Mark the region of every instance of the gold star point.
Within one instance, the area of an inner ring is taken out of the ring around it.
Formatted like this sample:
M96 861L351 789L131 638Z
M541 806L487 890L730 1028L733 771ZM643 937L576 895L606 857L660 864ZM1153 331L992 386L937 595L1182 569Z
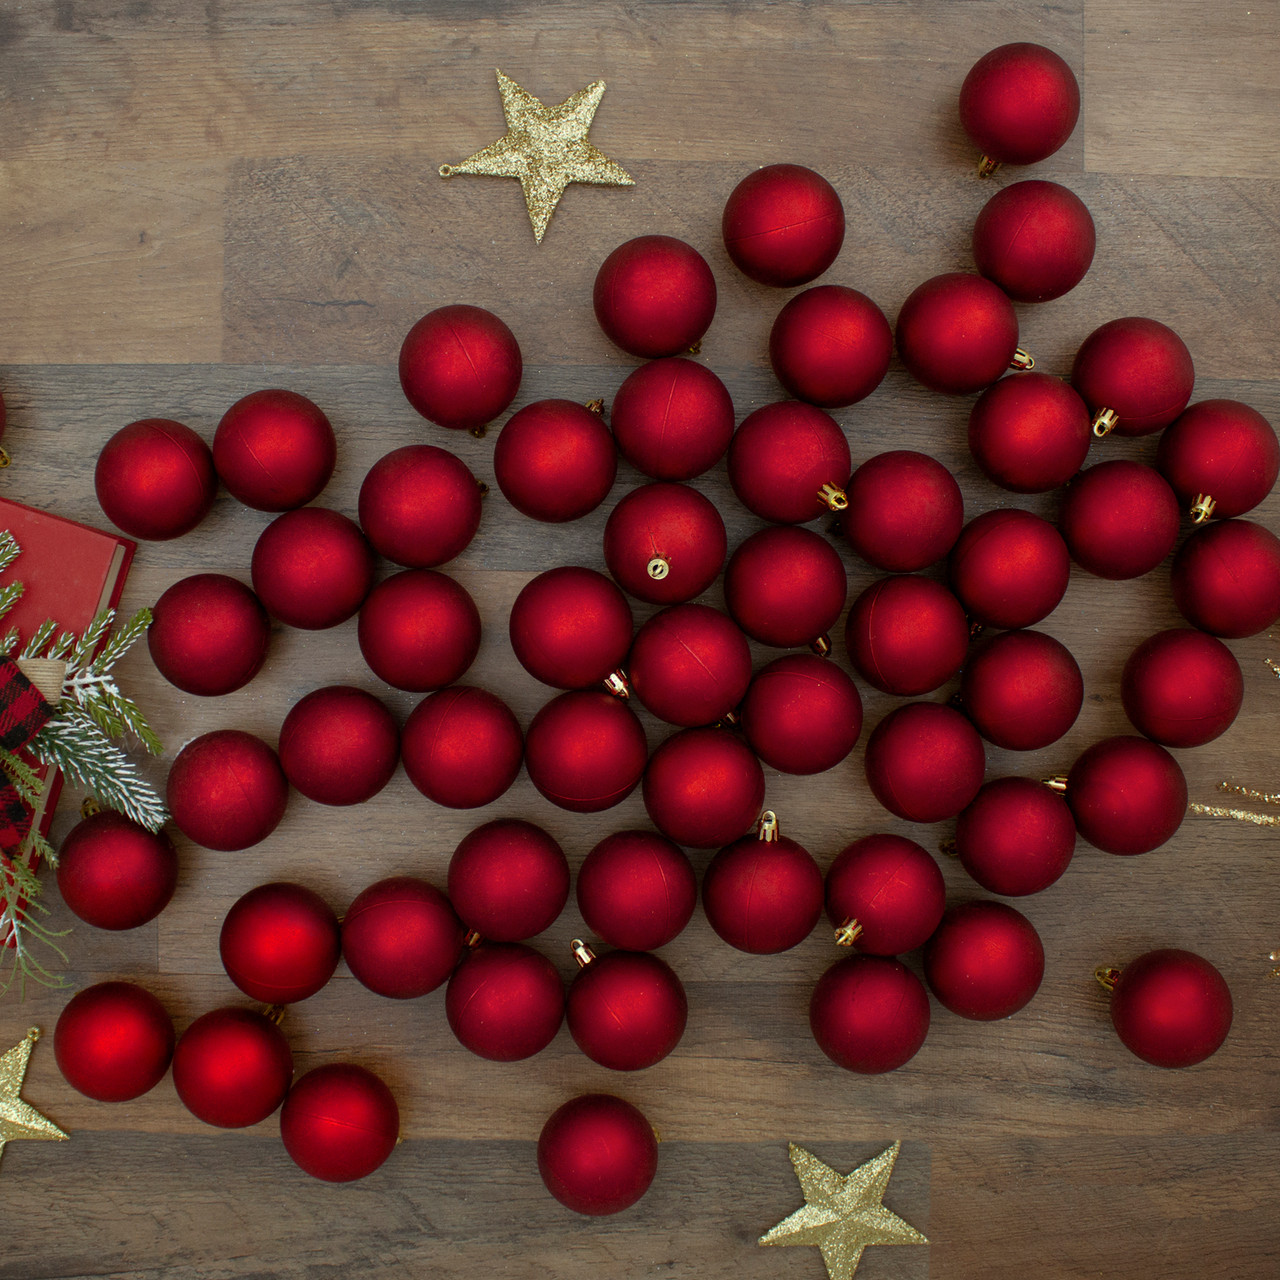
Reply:
M0 1157L7 1142L15 1140L65 1140L70 1136L20 1098L20 1094L25 1078L32 1049L41 1032L33 1027L19 1043L0 1057Z

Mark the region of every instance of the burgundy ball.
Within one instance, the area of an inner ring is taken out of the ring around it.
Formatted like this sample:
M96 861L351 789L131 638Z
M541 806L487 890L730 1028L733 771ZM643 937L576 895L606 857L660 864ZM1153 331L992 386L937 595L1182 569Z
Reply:
M399 759L399 729L389 710L371 693L349 686L328 686L304 696L288 713L280 731L279 760L289 783L304 795L323 804L341 806L360 804L376 795L390 781Z
M1225 643L1199 630L1176 628L1157 633L1140 644L1126 661L1121 680L1121 695L1126 714L1137 730L1162 745L1181 748L1200 746L1222 735L1235 720L1243 701L1243 676L1238 662Z
M640 1199L649 1188L658 1167L658 1138L642 1113L629 1103L608 1094L584 1094L570 1100L554 1112L541 1131L537 1151L538 1170L548 1191L567 1208L584 1215L603 1216L622 1211Z
M1165 1068L1183 1068L1205 1060L1220 1048L1229 1033L1233 1015L1233 1003L1229 987L1216 967L1195 953L1178 949L1159 949L1140 956L1122 969L1111 994L1110 1015L1118 1036L1128 1049L1146 1062Z
M764 798L764 778L760 763L750 748L726 729L696 728L681 731L669 738L654 751L644 772L643 800L650 819L663 834L680 845L705 849L725 845L748 831L759 817Z
M849 843L833 860L826 875L825 902L828 918L839 933L847 928L852 936L850 943L858 952L881 956L899 955L922 946L936 929L945 909L945 882L936 860L918 843L896 834L877 833Z
M1033 998L1043 978L1045 958L1042 942L1030 921L1016 909L998 901L974 901L949 909L924 951L924 970L929 987L943 1005L963 1018L984 1021L1003 1019L1022 1009Z
M1174 421L1188 404L1194 384L1194 366L1186 345L1172 329L1154 320L1138 317L1128 317L1104 323L1087 337L1077 353L1071 375L1072 384L1095 415L1105 407L1119 418L1112 430L1123 436L1136 436L1154 433Z
M911 702L892 711L879 722L866 744L865 772L874 797L894 815L914 822L936 822L955 816L972 801L982 782L986 758L980 737L969 720L948 705Z
M102 810L78 823L63 840L58 856L56 874L59 891L68 908L80 919L97 928L117 930L133 929L157 917L172 898L178 879L178 859L172 842L163 830L153 832L113 810Z
M968 444L979 467L995 484L1017 493L1043 493L1068 482L1084 464L1092 439L1089 408L1071 386L1059 378L1033 370L1002 378L982 393L971 411L968 427Z
M229 1007L211 1011L196 1019L178 1039L172 1062L174 1088L185 1107L202 1122L221 1128L243 1128L263 1121L281 1105L293 1079L293 1058L289 1043L277 1024L257 1010Z
M741 708L742 729L749 743L764 764L789 774L810 775L835 767L851 753L860 735L863 715L860 696L852 680L834 664L812 654L793 654L777 658L760 670L752 680Z
M703 877L702 894L703 906L711 926L724 941L739 950L757 954L773 954L788 950L803 941L812 931L823 910L823 876L809 852L789 837L779 836L769 839L750 834L720 849L708 865Z
M608 835L589 852L578 872L576 893L578 906L588 927L608 944L628 950L643 951L653 950L675 939L690 922L697 900L697 880L690 860L676 844L653 831L628 830Z
M1164 748L1144 738L1117 735L1093 744L1077 758L1068 775L1066 796L1080 834L1095 847L1120 856L1147 853L1168 841L1178 829L1186 813L1188 794L1184 773L1173 756Z
M896 959L875 955L856 955L839 959L821 976L812 993L809 1014L811 1031L819 1047L837 1065L860 1074L877 1074L895 1070L910 1060L923 1045L930 1023L929 998L921 981Z
M1058 150L1072 133L1079 115L1080 95L1077 80L1067 63L1053 51L1035 43L1017 42L996 47L978 60L966 75L959 97L959 114L964 131L985 156L998 163L1029 164L1043 160Z
M266 839L283 818L288 798L288 784L275 752L257 737L239 730L218 730L196 737L181 750L170 768L165 797L175 825L189 838L207 848L222 851L239 851Z
M520 725L507 705L495 695L482 689L463 685L440 690L425 697L411 713L403 728L401 748L406 774L417 789L436 804L455 809L472 809L491 803L510 789L519 772L524 750Z
M1243 638L1269 629L1280 617L1280 539L1263 526L1246 520L1228 520L1196 530L1187 538L1174 559L1171 574L1172 599L1182 616L1196 628L1224 638Z
M413 999L434 990L447 980L463 950L464 927L444 893L424 880L409 876L392 876L369 886L352 901L342 922L342 952L356 980L377 994L394 999Z
M949 556L949 580L970 618L986 626L1013 629L1029 626L1051 614L1064 597L1070 579L1070 555L1063 537L1053 525L1033 513L1015 508L1004 508L983 513L966 525Z
M913 572L935 563L949 553L964 525L963 498L955 478L941 463L920 452L900 450L875 455L859 466L850 479L846 489L849 506L842 519L844 531L853 550L871 565L893 573Z
M1222 519L1238 516L1258 505L1271 491L1280 472L1280 444L1268 420L1252 408L1235 400L1215 399L1192 404L1160 437L1156 464L1185 506L1207 496L1213 500L1212 517Z
M1098 464L1081 472L1067 488L1060 511L1059 528L1074 560L1090 573L1112 580L1135 578L1152 570L1172 551L1177 538L1180 516L1177 499L1172 489L1154 468L1124 458Z
M500 819L480 826L464 837L455 849L449 865L447 889L453 906L468 928L491 942L521 942L551 927L567 903L570 886L570 867L561 846L543 828L519 819Z
M1005 896L1023 896L1040 892L1058 880L1068 867L1074 851L1077 829L1065 799L1042 782L1022 777L1002 777L984 784L971 804L959 816L955 833L956 851L967 872L986 890Z
M59 1015L54 1034L54 1052L57 1065L66 1082L83 1095L102 1102L128 1101L143 1095L159 1083L168 1068L174 1050L175 1034L171 1019L160 1001L148 990L124 981L109 981L86 987L72 996Z
M468 1051L488 1060L506 1062L527 1059L547 1047L555 1037L564 1018L565 996L562 979L551 961L533 948L514 942L486 942L466 951L449 982L445 999L446 1017L455 1036Z
M220 959L228 976L248 997L270 1004L288 1004L309 998L325 986L334 973L341 952L341 931L336 915L324 900L312 890L293 882L268 882L242 895L231 907L223 921L219 942Z
M202 438L184 424L168 419L155 418L136 421L116 432L102 449L95 467L94 482L97 499L106 517L129 536L149 540L168 540L187 534L201 522L213 506L218 484L212 453Z
M684 988L676 974L664 961L646 952L614 951L591 959L574 978L567 997L566 1015L569 1031L581 1051L595 1063L614 1070L629 1071L650 1067L672 1053L682 1036L687 1022L688 1006Z
M308 1174L323 1181L343 1183L366 1177L382 1165L394 1149L399 1137L399 1111L393 1095L381 1078L361 1066L348 1063L330 1063L313 1069L298 1080L287 1096L280 1117L281 1139L291 1159Z

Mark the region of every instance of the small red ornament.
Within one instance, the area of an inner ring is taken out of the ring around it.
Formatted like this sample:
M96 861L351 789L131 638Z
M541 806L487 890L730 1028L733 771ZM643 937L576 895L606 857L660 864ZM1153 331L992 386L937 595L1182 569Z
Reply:
M750 829L760 813L764 797L764 778L760 763L750 748L726 729L696 728L683 730L669 738L655 750L644 772L643 800L650 819L662 833L680 845L702 849L726 845Z
M1070 555L1063 537L1052 524L1030 512L1015 508L1004 508L983 513L966 525L949 556L949 576L952 587L971 619L986 626L1013 629L1029 626L1050 615L1063 598L1070 578Z
M1195 531L1186 539L1172 563L1171 582L1174 603L1185 619L1197 628L1224 638L1243 638L1269 629L1280 617L1280 539L1263 526L1248 520L1228 520Z
M207 848L222 851L239 851L262 841L276 828L284 814L288 798L288 784L275 752L257 737L239 730L219 730L202 735L186 745L175 759L168 775L166 799L175 824L189 838Z
M223 416L214 435L213 459L219 477L233 496L248 507L267 512L281 512L301 507L315 499L329 482L336 464L336 439L331 424L321 409L305 396L281 388L254 392L238 400Z
M583 690L562 694L541 707L528 728L525 747L526 767L531 781L541 794L557 806L576 812L598 812L618 804L634 790L644 772L647 756L646 734L636 714L622 701L607 693Z
M658 1167L658 1143L652 1127L637 1108L613 1095L585 1094L570 1100L553 1113L541 1131L537 1151L539 1173L550 1194L571 1210L585 1215L600 1216L617 1213L638 1201L649 1188Z
M943 1005L963 1018L984 1021L1006 1018L1023 1008L1034 996L1042 981L1045 961L1043 945L1033 925L1021 912L1003 903L983 899L951 908L924 950L924 970L929 987Z
M219 947L222 964L232 982L250 997L271 1004L287 1004L306 999L320 990L331 979L340 955L341 933L336 914L316 892L294 882L269 882L245 893L228 911L221 929Z
M818 981L811 996L809 1016L812 1034L822 1051L840 1067L863 1074L877 1074L894 1070L908 1062L923 1045L930 1025L930 1008L927 992L917 976L895 959L877 955L854 955L837 960Z
M785 773L804 775L816 774L836 766L852 752L861 731L863 714L860 696L852 680L834 664L812 654L791 654L772 660L752 679L741 708L742 727L749 744L764 763Z
M170 1016L157 998L144 988L128 982L107 981L82 989L70 999L59 1016L54 1035L55 1062L67 1083L84 1095L102 1102L128 1101L147 1093L163 1078L174 1052L175 1034Z
M967 718L949 706L919 702L902 705L883 718L873 731L865 748L865 769L869 785L877 800L894 815L914 822L936 822L955 816L973 800L982 782L986 757L980 736Z
M406 397L419 414L441 427L470 430L482 435L484 425L502 413L511 403L519 389L523 368L520 347L508 326L494 314L479 307L457 304L439 308L422 317L406 334L399 356L399 378Z
M422 700L407 719L402 732L401 751L406 773L415 787L436 804L455 809L473 809L495 801L512 786L520 770L524 748L519 722L506 704L493 693L471 686L460 685L437 691Z
M848 844L834 859L826 875L825 906L838 944L851 946L861 953L882 956L898 955L921 947L936 929L945 909L945 884L936 860L916 842L895 834L877 833Z
M259 536L251 558L252 587L269 613L284 623L301 629L318 630L336 626L355 615L373 585L376 556L357 525L341 513L321 508L303 508L278 516Z
M690 921L697 901L697 880L690 860L676 844L653 831L627 830L607 836L590 851L578 871L576 895L578 906L588 927L608 944L628 950L649 951L664 945L679 935Z
M218 483L211 451L202 438L183 424L172 420L157 418L136 421L116 432L104 446L96 463L94 482L97 499L106 517L129 536L149 540L169 540L190 532L206 517L214 502Z
M726 250L737 267L749 278L760 283L785 288L810 282L829 268L841 249L845 232L845 215L839 196L829 182L813 170L795 164L775 164L758 169L739 182L727 200L722 217L722 232Z
M64 838L57 861L57 885L68 908L80 919L97 928L119 930L133 929L157 917L171 899L177 884L178 860L172 842L164 831L153 832L113 810L103 810L80 822Z
M611 427L619 450L638 470L657 480L686 481L712 468L726 452L734 431L734 405L721 379L706 367L686 358L673 357L649 362L633 371L618 389L611 408Z
M1113 430L1124 437L1151 434L1175 421L1190 400L1195 378L1192 359L1184 342L1172 329L1154 320L1129 316L1105 323L1087 337L1076 355L1070 379L1093 414L1094 433L1102 436Z
M724 523L713 503L698 491L683 484L656 482L632 490L619 501L607 520L604 533L604 556L610 572L626 592L647 603L667 605L688 601L711 585L723 566L728 543Z
M280 764L291 785L309 798L323 804L342 806L363 803L383 789L393 774L399 759L399 730L389 710L374 695L355 687L338 685L315 690L298 701L288 713L280 731L279 748Z
M1005 896L1023 896L1039 892L1056 882L1068 867L1075 848L1076 830L1070 809L1060 795L1042 782L1022 777L1003 777L984 784L971 804L958 816L955 839L956 851L966 870L985 890Z
M1076 759L1067 778L1066 796L1080 834L1095 847L1117 855L1135 855L1151 851L1169 840L1180 826L1187 808L1187 783L1181 767L1166 749L1146 739L1132 736L1115 736L1093 744Z
M876 455L857 467L846 488L849 506L843 517L843 530L853 550L871 565L895 573L912 572L926 567L945 557L959 537L964 521L962 493L954 477L943 465L927 455L901 449Z
M370 885L353 900L342 922L341 939L343 956L355 977L366 987L379 995L396 999L413 999L434 990L447 980L463 950L464 927L444 893L426 881L412 876L393 876Z
M486 942L467 950L449 981L445 1001L446 1017L455 1036L467 1050L492 1061L514 1061L529 1058L548 1046L555 1037L564 1018L565 996L562 979L551 961L534 949L518 943Z
M643 358L676 356L694 346L704 336L715 314L717 295L715 280L704 258L689 244L665 235L646 235L624 242L605 259L594 282L593 301L596 318L607 337L629 354Z
M1172 550L1177 538L1180 518L1176 495L1156 470L1136 461L1118 459L1095 465L1081 472L1066 489L1059 517L1059 527L1073 559L1091 574L1114 580L1136 578L1155 568Z
M1125 664L1121 680L1122 701L1127 715L1137 730L1162 745L1182 748L1200 746L1220 736L1234 721L1243 701L1243 677L1238 661L1223 642L1201 631L1177 628L1156 633L1138 646Z
M173 1057L173 1080L177 1095L189 1111L204 1123L223 1128L243 1128L266 1119L281 1105L293 1079L293 1057L288 1041L276 1023L257 1010L229 1007L211 1011L196 1019L179 1038Z
M338 1183L354 1181L367 1176L383 1164L396 1145L399 1134L399 1112L394 1096L380 1077L359 1065L333 1062L313 1069L300 1078L287 1095L280 1116L281 1138L290 1157L305 1172L318 1179Z
M502 819L479 826L462 839L452 856L448 871L448 893L455 909L468 928L491 942L523 941L551 927L567 903L570 886L570 868L561 846L542 828L520 819Z
M425 692L442 688L463 677L478 653L481 636L481 618L471 595L457 581L434 569L414 569L394 574L373 588L360 611L357 633L361 652L373 673L394 687L411 692Z
M1077 393L1060 378L1033 371L1002 378L981 394L970 414L967 439L977 465L997 485L1017 493L1044 493L1069 481L1084 463L1092 440L1089 409Z
M158 670L172 684L183 691L202 696L221 696L244 686L257 674L266 659L270 634L270 622L261 602L248 587L227 575L209 573L193 575L176 582L163 593L153 607L152 620L147 632L148 648Z

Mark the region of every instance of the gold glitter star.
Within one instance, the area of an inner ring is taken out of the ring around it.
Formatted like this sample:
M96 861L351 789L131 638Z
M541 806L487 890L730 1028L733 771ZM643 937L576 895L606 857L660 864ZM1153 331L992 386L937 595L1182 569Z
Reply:
M21 1042L0 1057L0 1157L7 1142L13 1140L65 1140L70 1136L21 1099L20 1093L26 1074L32 1047L41 1034L37 1028L31 1028Z
M522 186L536 241L540 243L565 188L572 182L612 186L635 185L629 174L587 141L587 134L606 86L602 80L594 82L556 106L548 107L497 69L497 79L508 131L503 137L455 165L441 165L439 172L443 178L463 174L519 178Z
M796 1144L789 1144L790 1156L807 1204L774 1227L758 1240L760 1245L813 1246L820 1248L831 1280L851 1280L867 1245L928 1244L926 1237L882 1204L901 1144L896 1141L893 1146L844 1176Z

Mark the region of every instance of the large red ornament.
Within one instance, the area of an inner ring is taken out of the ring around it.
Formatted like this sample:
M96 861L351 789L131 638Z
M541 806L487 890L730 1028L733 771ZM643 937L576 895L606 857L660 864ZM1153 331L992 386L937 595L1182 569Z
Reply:
M567 901L570 887L570 868L561 846L543 828L519 819L501 819L482 825L464 837L453 854L448 869L448 893L456 911L469 929L494 942L522 941L546 930L557 920Z
M306 999L320 990L333 975L341 951L341 930L335 913L317 893L294 882L271 882L259 886L238 898L226 915L220 933L219 950L223 966L233 983L253 999L272 1004L287 1004Z
M1171 552L1177 538L1180 517L1176 495L1156 470L1136 461L1118 459L1095 465L1081 472L1066 489L1059 517L1059 528L1074 560L1092 574L1114 580L1134 578L1150 571Z
M578 871L576 894L578 906L588 927L607 943L627 950L648 951L667 944L682 932L692 916L697 900L697 880L690 860L676 844L653 831L629 830L609 835L590 851Z
M297 702L287 715L280 731L279 750L280 764L291 785L307 797L323 804L344 806L363 803L383 789L394 772L399 759L399 730L393 717L384 704L366 690L339 685L313 691Z
M1002 378L981 394L970 414L967 439L977 465L996 484L1017 493L1044 493L1069 481L1084 463L1092 440L1089 409L1068 383L1050 375L1033 371Z
M1246 520L1229 520L1194 531L1183 544L1172 563L1171 578L1173 601L1184 618L1198 628L1224 638L1242 638L1267 630L1280 618L1280 539L1263 526Z
M1079 115L1080 97L1078 82L1067 63L1058 54L1038 44L1019 42L999 46L981 57L967 73L960 92L959 113L964 130L989 161L996 163L1031 164L1047 158L1063 145L1073 130Z
M804 775L815 774L834 767L851 753L860 735L863 717L861 700L854 682L834 664L812 654L792 654L777 658L760 670L751 682L741 709L742 729L750 745L764 763L783 772Z
M293 1057L288 1041L276 1023L257 1010L230 1007L213 1010L196 1019L178 1039L172 1062L175 1091L188 1110L204 1123L223 1128L242 1128L265 1120L281 1105L293 1078Z
M213 505L218 485L211 450L201 437L183 423L157 418L134 422L115 433L101 451L96 464L94 480L97 499L106 517L129 536L150 540L168 540L188 533L204 519Z
M543 796L560 807L575 812L598 812L616 805L634 790L646 768L647 744L644 729L634 712L622 701L607 693L583 690L561 694L543 706L535 716L526 734L525 761L530 780Z
M1035 514L1014 507L988 511L966 524L949 557L949 576L952 587L971 619L983 625L1009 629L1023 628L1043 619L1055 609L1066 592L1070 575L1070 555L1064 539L1053 525Z
M288 1154L303 1171L320 1180L339 1183L361 1179L379 1168L395 1148L399 1133L399 1111L394 1097L382 1079L364 1067L348 1063L331 1063L313 1069L298 1080L285 1099L280 1118L281 1137Z
M968 719L950 706L928 703L909 703L890 712L874 729L865 748L865 768L868 782L877 800L894 815L914 822L936 822L955 816L972 801L982 782L986 756L980 737Z
M208 848L221 851L235 851L247 848L266 838L282 820L288 800L288 784L275 752L257 737L239 730L216 730L194 739L181 750L170 768L165 797L174 822L187 837Z
M1156 633L1138 646L1125 664L1121 680L1122 701L1128 718L1141 733L1168 747L1195 747L1219 737L1234 721L1243 701L1243 677L1238 661L1223 642L1201 631L1177 628Z
M910 1060L923 1045L931 1021L928 995L919 979L896 959L877 955L854 955L837 960L820 978L811 997L809 1015L812 1034L822 1051L842 1068L864 1074L877 1074L897 1069Z
M759 816L764 797L764 775L757 757L742 741L726 729L697 728L680 731L656 748L644 772L643 797L648 816L662 833L680 845L705 849L725 845L749 830Z
M439 308L422 317L406 334L399 356L399 377L406 397L418 414L443 427L481 432L485 424L504 412L518 392L523 369L520 347L508 326L493 313L475 306L456 304Z
M103 1102L129 1101L146 1093L160 1081L170 1064L176 1037L169 1014L154 994L130 982L108 981L82 989L71 998L58 1017L54 1035L54 1054L59 1069L67 1083L84 1095Z
M164 830L153 832L113 810L103 810L79 822L64 839L57 859L57 883L65 904L78 918L100 929L119 930L133 929L157 917L171 899L177 884L178 862L174 846Z
M1072 859L1077 833L1070 809L1060 795L1042 782L1022 777L1002 777L984 784L971 804L958 816L955 839L956 851L966 870L985 890L1005 896L1024 896L1042 891L1061 877Z
M942 1004L962 1017L985 1021L1006 1018L1021 1009L1033 998L1043 978L1045 959L1043 945L1033 925L1021 912L1003 903L983 899L951 908L924 950L924 970L929 987Z
M1204 1061L1219 1049L1229 1033L1233 1015L1233 1003L1229 987L1216 967L1195 953L1178 949L1159 949L1144 954L1122 968L1112 990L1110 1013L1117 1035L1129 1050L1146 1062L1165 1068L1181 1068Z
M1166 749L1146 739L1132 736L1115 736L1093 744L1077 758L1068 775L1065 794L1080 834L1097 848L1118 855L1135 855L1151 851L1169 840L1180 826L1187 809L1187 783L1181 767Z
M833 860L826 875L825 902L828 918L835 928L837 942L867 954L885 956L902 954L922 946L936 929L945 909L945 886L941 870L933 857L918 843L896 834L877 833L849 843Z
M1148 435L1168 425L1181 414L1190 399L1195 379L1193 362L1184 341L1171 329L1152 319L1128 317L1104 323L1087 337L1077 353L1071 375L1072 384L1093 413L1094 433L1102 436L1113 430L1121 436Z
M894 573L913 572L935 563L950 551L964 526L963 499L957 480L943 465L927 455L901 449L873 456L857 468L847 484L848 509L843 515L843 529L853 550L871 565Z
M495 1061L513 1061L529 1058L548 1046L555 1037L564 1018L565 996L562 980L551 960L533 948L517 943L485 942L467 951L449 981L445 1001L446 1016L458 1042L478 1056Z
M585 1094L570 1100L553 1113L541 1131L537 1151L538 1170L549 1192L569 1209L585 1215L602 1216L618 1212L637 1202L649 1188L658 1167L658 1142L653 1130L639 1109L613 1095Z

